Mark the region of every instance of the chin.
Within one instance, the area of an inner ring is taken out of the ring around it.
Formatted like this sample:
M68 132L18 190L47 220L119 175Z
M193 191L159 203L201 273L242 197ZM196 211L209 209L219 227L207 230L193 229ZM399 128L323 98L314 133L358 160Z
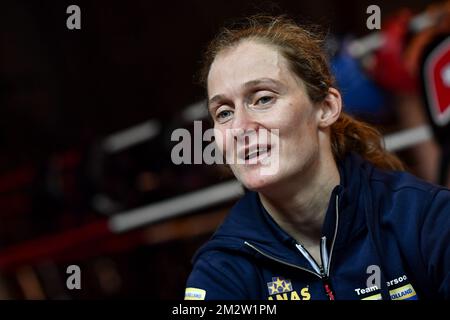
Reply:
M266 191L269 189L274 187L277 183L279 179L278 179L277 175L262 175L259 173L247 172L243 172L236 175L237 179L248 189L252 191L259 192Z

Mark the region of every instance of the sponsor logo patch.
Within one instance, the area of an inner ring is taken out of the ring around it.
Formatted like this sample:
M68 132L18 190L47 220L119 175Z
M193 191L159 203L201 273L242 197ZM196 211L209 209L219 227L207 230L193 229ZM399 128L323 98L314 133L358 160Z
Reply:
M293 290L292 287L291 281L282 277L273 277L271 282L268 282L267 285L269 293L269 295L272 295L278 293L285 293L289 292Z
M414 289L411 284L408 284L403 286L389 291L390 296L392 300L418 300L417 295ZM381 294L379 293L374 295L372 295L364 298L361 300L381 300L382 298Z
M273 277L271 281L267 283L267 286L269 294L268 300L310 300L311 296L309 292L309 288L307 287L302 288L299 292L295 291L292 285L291 280L280 277Z
M417 296L415 291L411 284L406 285L399 288L395 289L389 291L392 300L417 300Z
M189 287L185 289L185 300L205 300L206 295L206 291L202 289Z

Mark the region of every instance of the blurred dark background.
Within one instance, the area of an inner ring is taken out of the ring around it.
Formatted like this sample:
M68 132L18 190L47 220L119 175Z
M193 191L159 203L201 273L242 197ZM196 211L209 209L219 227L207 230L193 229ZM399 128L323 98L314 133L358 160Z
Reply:
M224 23L255 13L285 13L301 22L318 24L334 36L330 42L336 46L347 36L360 37L370 33L366 26L366 8L373 3L380 6L383 20L404 7L417 14L426 10L430 0L336 1L329 0L264 2L258 1L105 1L44 1L2 0L0 8L0 299L72 299L138 297L154 299L174 299L183 297L184 285L191 267L190 260L196 249L208 239L235 200L233 195L201 207L188 210L183 214L159 218L120 232L111 231L111 219L137 208L141 208L233 180L229 173L211 165L174 165L171 160L171 132L176 128L193 129L193 120L203 120L203 129L209 128L201 104L205 94L195 80L204 47ZM380 105L361 113L361 117L378 125L387 134L427 123L422 111L405 121L401 111L422 103L420 91L404 93L380 90ZM414 150L407 148L397 151L413 173L437 183L436 144L428 140ZM72 264L79 265L82 271L82 290L66 289L66 267ZM81 8L81 30L68 30L66 8L74 3Z

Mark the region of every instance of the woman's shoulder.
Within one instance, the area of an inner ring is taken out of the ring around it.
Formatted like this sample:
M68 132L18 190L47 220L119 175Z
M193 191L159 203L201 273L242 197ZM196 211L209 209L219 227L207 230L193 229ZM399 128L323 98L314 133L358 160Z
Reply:
M373 200L386 208L390 206L391 210L385 210L391 213L396 212L401 216L407 211L410 222L421 221L427 216L434 214L441 215L447 215L450 211L450 190L446 187L434 184L421 179L407 172L399 171L388 171L375 169L370 179L370 183L373 195Z
M412 174L405 171L384 170L375 168L370 178L371 185L376 188L383 188L392 192L409 192L428 197L431 196L440 191L450 191L446 187L431 183L415 176Z

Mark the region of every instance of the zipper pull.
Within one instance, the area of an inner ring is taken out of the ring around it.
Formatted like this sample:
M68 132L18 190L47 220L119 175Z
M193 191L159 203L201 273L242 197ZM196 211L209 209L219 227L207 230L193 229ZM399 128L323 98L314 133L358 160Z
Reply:
M335 298L333 290L331 286L331 284L328 277L326 275L322 274L322 279L325 292L326 296L327 295L329 300L335 300Z

